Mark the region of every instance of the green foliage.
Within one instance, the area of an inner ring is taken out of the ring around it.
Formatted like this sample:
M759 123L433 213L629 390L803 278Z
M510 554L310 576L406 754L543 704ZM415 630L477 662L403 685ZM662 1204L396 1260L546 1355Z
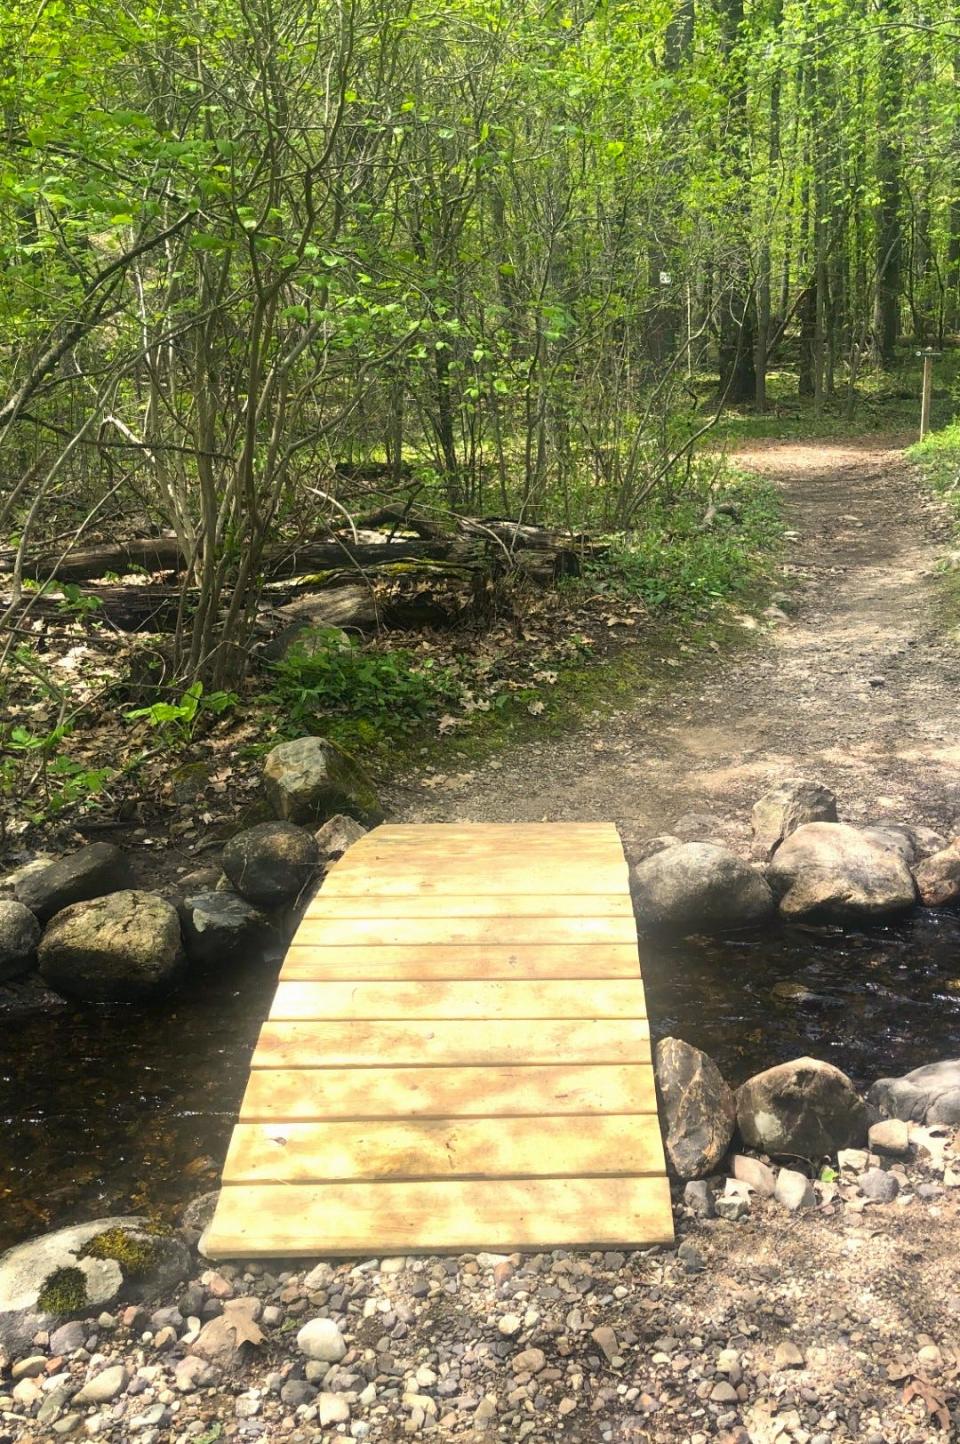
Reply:
M21 725L15 725L0 737L4 754L0 759L0 796L9 804L15 801L26 806L26 815L34 822L58 815L68 808L93 802L117 773L113 767L92 767L61 750L61 743L73 733L70 724L62 724L47 732L33 733Z
M715 495L703 485L692 487L669 503L659 500L651 507L641 532L617 538L607 557L590 567L591 580L598 588L628 596L639 596L651 609L682 617L700 614L724 600L737 596L767 573L782 530L777 493L771 485L753 478L746 482L732 482Z
M952 554L945 557L942 564L944 595L944 612L947 625L956 625L960 618L960 417L942 429L930 433L911 448L909 455L918 467L927 485L939 496L954 518L956 546Z
M126 721L144 720L166 740L191 740L198 725L205 712L218 717L236 705L239 699L237 693L220 690L206 693L202 682L198 681L187 688L176 702L159 701L124 713Z
M295 647L272 667L273 678L271 698L282 712L284 729L295 735L308 731L318 732L349 745L409 734L456 699L460 692L453 670L436 666L429 658L421 659L404 649L370 650L343 644L341 633L332 631L325 645L322 636L311 651Z
M83 592L81 588L71 583L62 583L58 585L62 593L61 610L79 618L89 617L99 611L103 605L100 598Z

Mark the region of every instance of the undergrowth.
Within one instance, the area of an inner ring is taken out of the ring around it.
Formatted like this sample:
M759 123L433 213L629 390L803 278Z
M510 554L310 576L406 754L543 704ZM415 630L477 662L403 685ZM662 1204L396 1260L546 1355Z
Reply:
M926 483L948 508L954 519L958 549L960 546L960 417L946 426L929 434L909 450L908 455L918 467ZM942 565L948 617L953 624L960 623L960 550L944 558Z

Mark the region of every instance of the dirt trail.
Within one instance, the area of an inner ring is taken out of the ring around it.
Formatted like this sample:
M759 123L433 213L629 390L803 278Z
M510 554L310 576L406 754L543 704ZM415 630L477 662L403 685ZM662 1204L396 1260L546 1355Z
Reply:
M960 819L960 645L944 632L935 566L947 543L949 528L937 505L922 495L897 439L874 438L833 443L771 443L740 454L740 463L771 476L783 490L787 523L793 533L784 573L792 581L791 616L733 655L696 660L678 679L677 687L638 697L635 707L558 739L530 740L459 776L417 778L394 790L392 811L401 820L613 819L619 824L628 850L640 838L669 829L690 836L746 839L750 806L769 783L787 775L807 775L836 789L844 818L865 822L885 815L947 829Z

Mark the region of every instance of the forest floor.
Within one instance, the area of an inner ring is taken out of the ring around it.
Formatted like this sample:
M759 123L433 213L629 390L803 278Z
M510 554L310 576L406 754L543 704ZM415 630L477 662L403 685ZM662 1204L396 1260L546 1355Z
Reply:
M678 673L675 685L653 687L619 715L598 715L567 736L530 739L469 770L408 776L389 793L389 811L399 821L610 819L618 822L628 853L639 839L667 831L732 842L747 840L751 805L773 782L794 774L819 779L836 790L844 818L856 822L888 817L948 830L960 815L960 745L956 725L960 656L937 567L952 533L943 505L927 493L903 452L905 437L872 437L839 441L766 441L738 451L737 464L772 478L782 491L790 551L783 568L791 615L769 626L763 617L748 645L702 656Z

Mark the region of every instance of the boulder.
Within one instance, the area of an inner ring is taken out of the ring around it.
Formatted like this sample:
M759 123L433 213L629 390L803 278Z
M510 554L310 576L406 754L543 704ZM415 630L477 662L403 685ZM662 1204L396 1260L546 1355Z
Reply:
M315 840L322 860L326 862L337 859L366 834L367 829L354 819L338 813L326 822L315 834Z
M916 859L916 847L908 828L898 825L877 824L860 829L863 836L898 854L909 867Z
M955 842L948 847L929 856L915 866L913 874L921 902L927 907L939 907L950 906L960 902L960 846Z
M803 825L819 821L837 822L837 806L835 794L821 783L804 779L786 779L767 792L754 806L752 812L753 854L766 861L770 859L783 840Z
M257 907L274 908L296 899L313 880L319 868L320 854L316 841L309 831L290 822L266 822L240 832L227 843L222 858L223 871L239 894Z
M366 824L372 825L384 819L373 786L357 764L327 739L310 736L279 744L267 756L264 769L264 783L267 797L277 817L288 822L317 825L340 812Z
M0 982L18 976L30 970L36 962L36 952L41 933L40 925L34 913L17 901L0 900Z
M93 843L41 870L30 871L20 877L15 889L17 899L32 911L42 923L72 904L86 901L129 888L134 884L128 859L120 849L108 843Z
M865 1141L869 1119L868 1109L845 1074L831 1064L810 1058L803 1058L770 1068L746 1081L737 1092L737 1122L742 1139L751 1147L770 1156L817 1160L845 1148L858 1146Z
M917 899L911 871L899 852L847 824L819 822L801 826L777 849L767 874L783 915L789 919L846 922L895 914L911 908Z
M39 1329L51 1330L59 1320L99 1312L122 1300L138 1301L174 1286L187 1276L191 1262L189 1250L180 1235L158 1233L147 1219L138 1216L105 1218L51 1232L19 1244L0 1256L0 1351L12 1356L24 1348Z
M280 933L264 913L231 891L216 890L204 892L185 898L179 908L185 950L190 961L201 965L224 964L277 953L282 947Z
M868 1100L888 1117L927 1124L960 1125L960 1059L953 1059L923 1066L900 1078L886 1078L877 1081L869 1091Z
M713 1060L700 1050L676 1038L668 1037L657 1043L655 1058L656 1081L661 1101L661 1115L665 1128L665 1145L668 1161L677 1177L687 1180L702 1178L714 1173L729 1148L736 1121L736 1109L734 1096Z
M642 930L659 930L687 934L698 932L714 933L755 926L766 920L774 912L774 901L768 884L752 867L730 851L712 843L684 843L665 848L633 868L633 890L638 923Z
M40 944L38 956L41 975L57 991L89 1002L132 1001L159 991L172 981L184 962L180 923L176 910L168 901L146 891L128 890L72 905L58 913L48 926Z

